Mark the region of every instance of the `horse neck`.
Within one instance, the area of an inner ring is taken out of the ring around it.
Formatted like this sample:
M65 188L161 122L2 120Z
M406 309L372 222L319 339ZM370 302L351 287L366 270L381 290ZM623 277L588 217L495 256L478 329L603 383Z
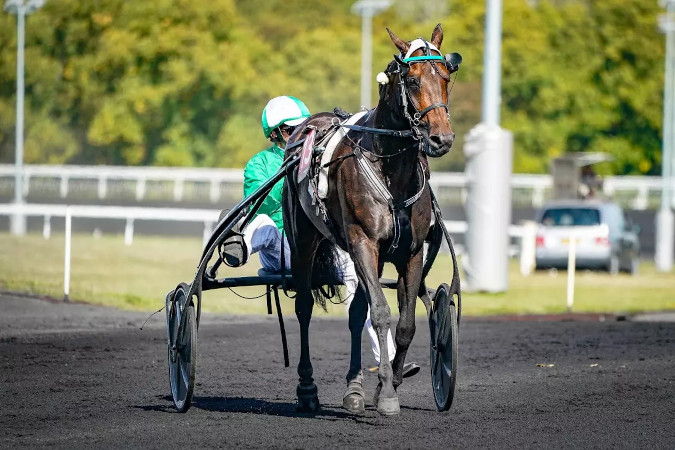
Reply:
M381 168L383 175L390 180L395 181L392 186L396 185L403 190L414 190L418 184L414 182L418 176L418 161L420 154L417 141L411 138L406 138L386 136L376 136L373 143L373 150L378 156L383 156ZM396 98L391 95L381 97L373 115L373 126L377 128L403 131L410 130L410 123L403 115L398 107L391 104ZM387 158L390 154L394 156ZM408 149L401 152L404 148Z

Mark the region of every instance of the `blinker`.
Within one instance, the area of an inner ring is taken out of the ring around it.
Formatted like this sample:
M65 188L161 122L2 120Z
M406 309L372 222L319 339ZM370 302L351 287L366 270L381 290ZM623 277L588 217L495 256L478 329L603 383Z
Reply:
M459 68L462 61L462 56L458 53L449 53L445 55L445 63L448 70L452 73L456 72Z

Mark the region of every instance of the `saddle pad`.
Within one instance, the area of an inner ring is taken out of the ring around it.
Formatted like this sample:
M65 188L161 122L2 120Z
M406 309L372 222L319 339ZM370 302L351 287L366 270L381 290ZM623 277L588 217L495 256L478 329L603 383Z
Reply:
M322 155L321 162L322 167L319 173L318 187L317 188L319 198L323 199L326 197L328 189L328 173L329 167L323 167L332 160L332 156L335 149L344 136L350 131L346 128L342 127L338 129L338 130L328 142ZM355 114L340 124L353 125L369 111L362 111Z

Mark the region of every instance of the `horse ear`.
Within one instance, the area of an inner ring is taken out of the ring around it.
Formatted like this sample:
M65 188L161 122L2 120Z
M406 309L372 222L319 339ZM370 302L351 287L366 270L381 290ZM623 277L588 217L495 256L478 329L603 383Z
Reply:
M390 30L387 27L386 29L389 34L392 41L402 54L405 55L409 49L410 48L410 44L408 42L404 41L397 36Z
M440 50L443 39L443 32L441 24L439 22L435 28L432 33L431 39L431 43L437 48Z

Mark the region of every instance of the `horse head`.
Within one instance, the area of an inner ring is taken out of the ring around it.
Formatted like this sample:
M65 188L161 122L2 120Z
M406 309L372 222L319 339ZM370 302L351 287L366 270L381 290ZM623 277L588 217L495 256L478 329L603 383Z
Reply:
M391 40L400 52L389 65L384 73L380 73L377 80L380 84L380 104L385 103L395 113L399 115L397 122L410 127L416 139L423 139L425 152L429 157L440 157L449 151L453 143L455 135L451 128L448 103L451 84L451 74L458 70L461 57L457 52L442 56L440 51L443 35L442 27L439 23L435 28L429 42L419 38L409 42L401 39L388 29Z

